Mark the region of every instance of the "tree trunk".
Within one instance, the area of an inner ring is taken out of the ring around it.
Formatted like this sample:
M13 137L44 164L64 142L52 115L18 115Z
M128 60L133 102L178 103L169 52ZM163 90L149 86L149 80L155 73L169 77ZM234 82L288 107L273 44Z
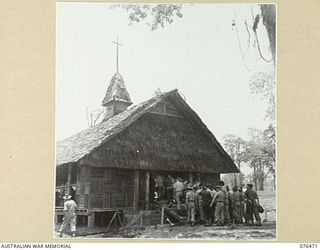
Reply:
M276 191L276 176L274 173L273 178L273 190Z
M139 170L134 170L134 178L133 195L133 206L134 210L138 210L139 206L139 174L140 176Z
M253 166L253 171L254 169L253 175L253 177L254 187L256 191L258 187L257 176L257 167L255 166Z
M263 18L263 23L266 28L267 31L270 44L271 51L274 65L275 65L276 49L276 6L273 4L261 4L260 6L261 10L261 14Z
M259 187L259 191L263 191L264 189L264 169L263 165L261 161L261 159L259 159L259 172L258 177Z
M259 191L263 191L264 189L264 182L263 178L260 177L259 180Z

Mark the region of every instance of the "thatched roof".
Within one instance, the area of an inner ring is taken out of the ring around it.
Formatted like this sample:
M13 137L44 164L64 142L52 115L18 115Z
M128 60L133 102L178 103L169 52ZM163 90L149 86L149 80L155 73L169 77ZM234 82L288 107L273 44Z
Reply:
M123 78L119 73L116 73L113 75L108 88L105 96L102 102L102 106L103 104L104 106L109 102L113 100L118 101L126 102L131 103L130 95L129 94L126 89L125 86Z
M87 155L102 144L107 141L115 135L120 132L126 128L140 117L146 112L150 109L156 105L165 97L169 95L175 91L171 91L150 99L146 101L139 104L130 106L124 111L114 116L108 120L101 123L91 128L89 128L76 134L61 141L57 142L56 159L56 165L58 166L67 163L76 162L83 157Z
M109 141L136 121L147 112L152 110L157 104L166 99L168 99L180 107L186 117L209 137L211 142L216 146L228 163L228 172L238 172L238 170L231 158L224 150L211 132L201 120L199 116L194 112L178 93L177 90L173 90L152 98L140 104L130 106L124 111L106 121L103 122L91 128L87 129L61 141L57 142L56 159L56 165L58 166L70 163L75 163L87 156L96 149L105 143Z

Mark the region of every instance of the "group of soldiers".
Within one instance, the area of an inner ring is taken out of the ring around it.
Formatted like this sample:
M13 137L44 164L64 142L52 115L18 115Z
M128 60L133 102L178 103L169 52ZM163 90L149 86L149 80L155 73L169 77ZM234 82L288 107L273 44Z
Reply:
M187 222L194 226L196 222L196 219L207 226L214 224L219 225L227 225L233 223L240 224L244 223L248 225L254 225L254 220L256 221L256 225L261 226L261 220L259 214L259 199L257 194L253 189L253 184L247 184L245 192L241 188L233 187L231 191L222 180L216 185L188 185L179 177L171 181L172 185L165 186L160 184L164 183L157 176L156 182L156 195L157 199L165 198L169 198L171 204L175 201L178 212L182 212L184 205L187 211ZM59 230L59 236L61 236L67 225L70 225L72 236L75 236L76 226L76 213L77 205L74 200L75 192L75 188L70 187L70 194L66 194L62 197L63 203L63 209L65 213L62 224ZM56 205L61 205L57 198L57 194L61 195L63 192L56 192Z
M240 224L244 223L247 225L254 225L254 219L257 226L261 226L261 219L259 215L259 199L257 194L253 189L253 184L247 184L245 192L243 192L242 188L234 187L230 190L228 186L225 186L225 182L221 181L215 186L207 185L188 185L186 192L185 185L180 177L177 179L173 186L174 197L177 207L178 212L181 211L183 202L184 200L187 212L187 220L193 227L196 223L196 219L208 226L212 224L221 225L227 225L233 223Z

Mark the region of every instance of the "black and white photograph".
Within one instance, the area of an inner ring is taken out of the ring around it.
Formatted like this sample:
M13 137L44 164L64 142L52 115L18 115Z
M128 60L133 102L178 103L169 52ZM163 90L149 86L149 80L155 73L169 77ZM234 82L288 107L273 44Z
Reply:
M277 180L285 177L277 176L276 151L277 113L276 82L277 53L276 48L277 6L273 4L177 4L56 2L55 29L55 163L52 167L54 180L53 235L55 239L62 238L89 239L110 238L247 241L275 241L277 237Z

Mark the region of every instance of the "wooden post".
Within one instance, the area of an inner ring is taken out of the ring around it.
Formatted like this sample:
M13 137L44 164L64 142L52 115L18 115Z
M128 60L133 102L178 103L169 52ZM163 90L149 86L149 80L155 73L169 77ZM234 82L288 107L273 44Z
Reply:
M140 221L140 228L143 228L143 214L141 214Z
M139 194L139 170L134 170L134 179L133 196L133 206L134 210L138 210Z
M148 210L149 210L149 197L150 181L150 175L149 171L146 171L145 176L145 185L146 183L145 190L145 209Z
M87 227L89 228L93 228L94 226L94 217L95 217L93 212L92 212L88 214L88 223Z
M72 166L70 163L68 166L68 170L67 183L68 187L67 185L67 194L70 194L71 188L71 180Z
M265 220L264 220L266 223L267 219L267 210L265 210Z
M161 210L161 226L163 226L164 222L164 208L162 205Z
M189 174L189 183L192 184L193 184L193 174L191 171Z
M197 173L197 182L201 183L201 174L199 173Z

